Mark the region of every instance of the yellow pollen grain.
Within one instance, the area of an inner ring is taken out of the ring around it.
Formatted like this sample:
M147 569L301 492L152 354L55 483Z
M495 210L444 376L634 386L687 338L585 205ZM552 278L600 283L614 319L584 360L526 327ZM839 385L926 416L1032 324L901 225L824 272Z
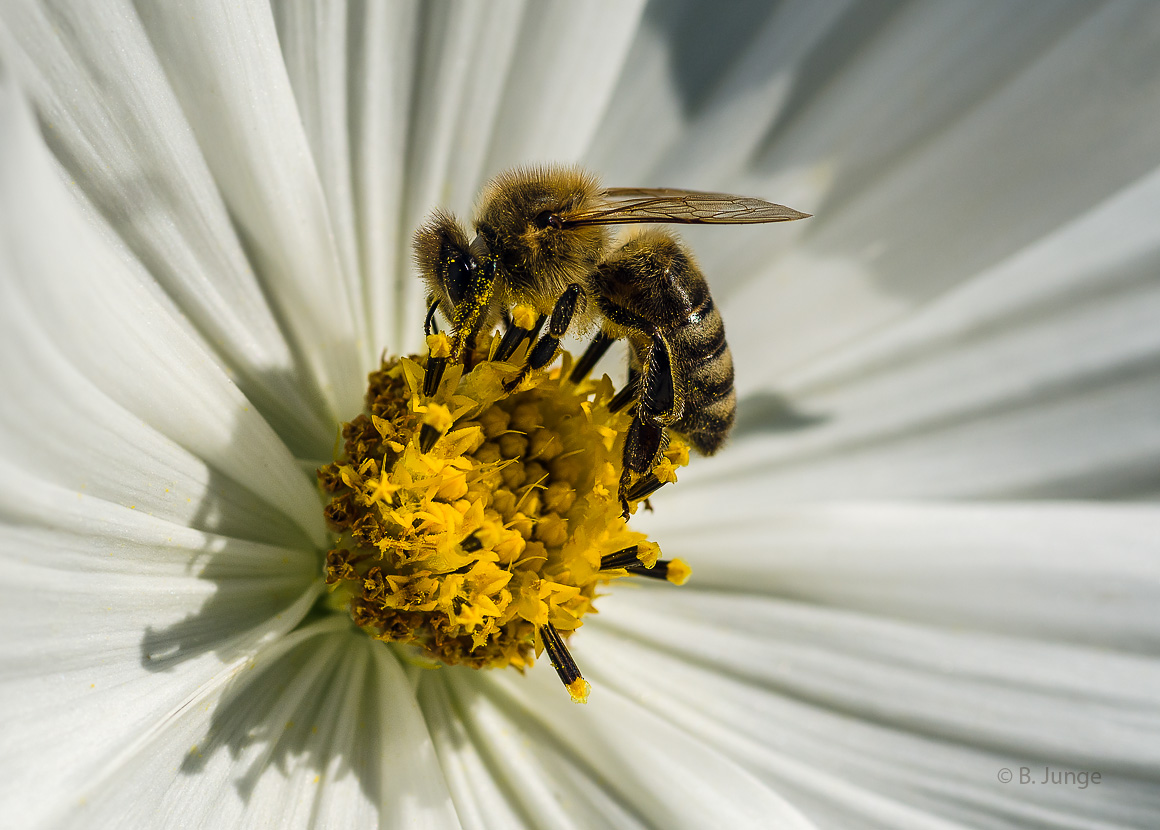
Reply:
M526 330L530 330L534 328L537 317L537 312L532 307L525 305L518 305L512 309L511 315L513 324L518 327Z
M578 703L586 703L591 689L589 682L581 677L567 685L567 689L573 702Z
M692 571L689 565L681 559L675 559L669 562L666 577L667 580L676 585L684 585L691 576Z
M426 341L430 357L439 358L445 358L450 357L452 348L451 340L444 334L440 333L427 336Z

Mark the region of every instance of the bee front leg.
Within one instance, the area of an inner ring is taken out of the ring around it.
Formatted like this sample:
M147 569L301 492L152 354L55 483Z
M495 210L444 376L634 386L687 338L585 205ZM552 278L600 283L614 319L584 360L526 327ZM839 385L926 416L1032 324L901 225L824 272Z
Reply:
M566 334L576 310L578 303L587 303L587 297L582 287L578 284L571 284L556 301L548 323L548 329L535 344L529 353L526 364L515 377L504 384L505 390L509 392L517 387L531 370L541 369L550 364L555 357L559 348L560 340Z
M433 296L428 296L428 308L424 323L424 333L427 337L433 333L438 333L438 328L435 319L435 315L439 307L439 300Z

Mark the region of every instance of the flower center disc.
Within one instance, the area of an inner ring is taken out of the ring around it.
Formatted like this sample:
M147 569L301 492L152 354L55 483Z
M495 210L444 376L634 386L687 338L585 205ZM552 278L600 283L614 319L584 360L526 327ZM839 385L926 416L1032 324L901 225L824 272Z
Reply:
M690 573L682 561L659 561L659 549L625 522L618 493L624 437L632 416L608 409L614 391L608 378L569 382L570 355L559 370L534 372L509 394L503 385L521 366L473 354L474 366L448 365L449 341L443 334L430 336L428 356L388 359L368 377L367 411L343 425L344 457L318 470L319 483L330 498L324 514L341 539L326 557L326 578L336 602L346 607L357 625L379 640L415 646L428 658L443 664L525 669L545 648L573 698L582 702L588 691L563 642L592 608L599 585L634 573L682 583ZM662 481L675 481L675 467L688 463L687 445L675 435L653 474Z

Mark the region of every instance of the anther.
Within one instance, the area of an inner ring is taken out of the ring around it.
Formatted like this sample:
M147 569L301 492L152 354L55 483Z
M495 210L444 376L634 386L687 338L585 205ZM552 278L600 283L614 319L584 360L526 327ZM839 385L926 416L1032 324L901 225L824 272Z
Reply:
M472 533L463 539L461 546L464 552L471 553L479 550L483 547L483 543L479 538L477 533Z
M625 494L625 498L630 501L635 501L649 497L667 483L659 480L655 475L650 473L650 474L636 482Z
M569 378L572 383L578 383L588 376L591 371L608 350L615 339L601 331L597 333L578 362L574 366Z
M453 420L447 407L439 404L429 404L421 425L418 439L420 451L424 453L430 452L437 442L452 426Z
M436 394L447 364L447 358L435 357L430 357L427 361L424 378L423 394L428 398Z
M429 424L422 424L419 436L419 445L421 452L426 453L432 449L443 434L435 427Z
M526 339L536 338L546 319L545 315L537 315L535 311L528 306L517 306L512 311L510 325L506 330L497 349L493 359L505 363Z
M617 393L609 403L608 407L610 412L618 412L637 399L637 385L635 381L630 381Z
M669 581L677 585L685 584L691 574L691 569L683 560L675 559L673 560L658 560L652 568L648 568L643 565L626 566L626 570L631 574Z
M429 355L426 363L423 386L423 394L427 397L433 396L437 391L452 351L452 344L448 336L438 333L427 335L427 343Z
M634 545L617 551L601 558L600 567L601 570L610 570L622 568L629 568L632 566L642 567L638 554L638 546Z
M526 329L512 324L506 329L493 357L494 361L506 362L517 349L531 333L531 329Z
M573 702L582 703L586 702L590 689L590 685L582 676L575 662L559 634L550 622L539 628L540 634L551 663L562 682L568 690Z

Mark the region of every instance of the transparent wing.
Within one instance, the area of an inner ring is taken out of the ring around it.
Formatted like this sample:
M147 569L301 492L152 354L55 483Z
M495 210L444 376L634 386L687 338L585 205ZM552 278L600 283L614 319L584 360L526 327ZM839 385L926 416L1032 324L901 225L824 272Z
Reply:
M810 215L784 206L757 199L726 194L665 188L611 188L602 193L611 202L583 213L566 216L563 223L568 226L603 224L664 223L703 224L740 224L788 221L806 218Z

